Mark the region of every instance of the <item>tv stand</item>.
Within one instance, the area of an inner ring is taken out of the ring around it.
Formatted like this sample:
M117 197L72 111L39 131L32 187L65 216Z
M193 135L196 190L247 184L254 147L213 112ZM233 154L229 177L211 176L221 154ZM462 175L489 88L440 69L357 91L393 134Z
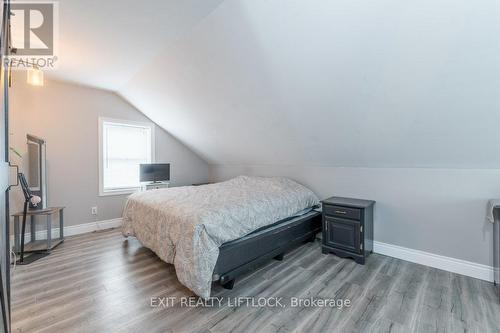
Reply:
M157 189L161 189L168 188L169 186L169 182L150 182L146 183L143 183L141 186L141 191L153 190Z

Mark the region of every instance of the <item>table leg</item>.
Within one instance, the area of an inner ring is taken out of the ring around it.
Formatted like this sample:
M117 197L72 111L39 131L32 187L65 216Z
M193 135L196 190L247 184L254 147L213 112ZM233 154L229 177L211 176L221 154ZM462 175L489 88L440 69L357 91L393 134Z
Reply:
M25 237L26 221L26 217L28 206L28 201L25 201L24 205L23 216L21 234L21 241L20 260L18 260L22 263L24 260L24 255Z
M35 228L36 223L35 218L37 218L33 215L31 216L30 217L30 227L31 241L32 243L36 241L36 226Z
M63 209L60 209L59 213L60 233L60 239L62 240L64 237L64 224Z
M16 254L19 253L20 249L20 239L19 220L19 216L15 216L14 219L14 251Z
M49 251L51 248L52 243L51 228L52 221L51 217L53 217L49 214L48 216L47 214L47 250Z

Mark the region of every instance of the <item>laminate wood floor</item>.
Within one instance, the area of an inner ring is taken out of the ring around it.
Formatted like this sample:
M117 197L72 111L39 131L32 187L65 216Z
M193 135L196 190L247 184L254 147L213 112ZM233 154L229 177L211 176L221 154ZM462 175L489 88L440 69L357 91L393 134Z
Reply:
M321 254L319 241L308 243L288 253L283 261L273 261L239 280L232 291L215 286L213 294L226 300L241 296L268 297L281 297L286 307L265 307L237 306L223 302L223 306L199 307L151 307L151 297L186 297L194 295L178 282L173 266L163 262L151 251L141 246L134 238L124 239L118 229L81 235L69 238L49 256L27 266L18 266L12 274L12 332L252 332L500 332L500 306L497 302L493 284L479 280L376 254L369 257L366 266L357 265L351 260ZM343 308L319 307L290 307L291 297L349 299L352 306Z

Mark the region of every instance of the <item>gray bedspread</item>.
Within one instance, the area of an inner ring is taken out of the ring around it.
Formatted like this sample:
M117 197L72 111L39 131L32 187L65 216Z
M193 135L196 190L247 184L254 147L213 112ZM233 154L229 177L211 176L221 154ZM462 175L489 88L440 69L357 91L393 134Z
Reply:
M240 176L227 181L210 185L178 187L155 190L132 194L128 199L123 214L123 235L134 236L146 247L150 248L164 261L174 264L179 281L202 298L209 298L211 289L212 275L219 253L219 246L226 242L239 238L257 229L293 215L303 209L317 205L319 201L315 194L305 187L287 178L271 178Z

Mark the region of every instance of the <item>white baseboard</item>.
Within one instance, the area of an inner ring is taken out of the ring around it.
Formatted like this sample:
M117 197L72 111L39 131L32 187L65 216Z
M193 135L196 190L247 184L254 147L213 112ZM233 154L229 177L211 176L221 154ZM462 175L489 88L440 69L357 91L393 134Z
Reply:
M375 241L374 244L374 252L407 261L420 264L463 275L491 282L494 280L494 272L493 267L476 263L435 254L394 245Z
M122 226L122 218L114 218L116 219L111 219L82 224L70 226L64 228L64 232L65 236L69 236L96 231L114 228ZM56 235L58 235L58 229L57 227ZM54 228L53 231L54 233Z
M426 252L390 244L374 241L374 252L396 258L411 262L428 266L435 268L476 278L487 281L493 282L494 278L494 274L493 267L485 265ZM118 227L122 226L122 218L105 220L64 227L64 236L70 236ZM36 231L36 239L46 239L46 230ZM52 228L52 238L59 237L59 228ZM25 234L25 242L30 242L30 234ZM11 234L11 246L13 243L13 237Z
M99 221L64 227L64 236L70 236L97 231L114 228L121 226L122 222L122 218L117 218L113 219ZM47 230L40 230L36 232L36 239L46 239L47 235ZM59 237L59 227L55 228L52 228L52 238L56 238ZM29 243L31 239L30 233L25 233L25 243ZM14 238L12 234L10 237L10 243L12 247L14 243Z

